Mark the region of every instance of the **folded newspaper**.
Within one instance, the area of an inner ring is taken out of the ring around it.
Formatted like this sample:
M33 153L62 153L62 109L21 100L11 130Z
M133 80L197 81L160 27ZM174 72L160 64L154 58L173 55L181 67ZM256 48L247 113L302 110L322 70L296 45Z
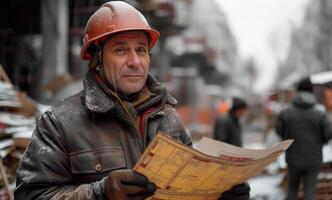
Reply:
M277 159L291 144L294 140L286 140L278 144L271 148L260 150L241 148L205 137L200 140L194 149L178 142L174 140L167 135L159 132L149 145L134 168L134 170L147 176L149 180L155 183L158 188L155 194L148 199L155 200L178 200L182 199L201 200L213 200L218 199L223 192L228 190L234 186L247 180L263 170L266 167Z

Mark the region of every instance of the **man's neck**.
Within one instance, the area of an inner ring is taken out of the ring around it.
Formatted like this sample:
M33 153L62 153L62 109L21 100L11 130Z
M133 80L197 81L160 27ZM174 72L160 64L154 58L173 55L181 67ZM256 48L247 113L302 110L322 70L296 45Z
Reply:
M120 98L121 99L124 101L131 102L137 101L137 100L139 96L139 92L134 93L130 94L126 95L128 94L125 94L120 91L115 91L115 92Z

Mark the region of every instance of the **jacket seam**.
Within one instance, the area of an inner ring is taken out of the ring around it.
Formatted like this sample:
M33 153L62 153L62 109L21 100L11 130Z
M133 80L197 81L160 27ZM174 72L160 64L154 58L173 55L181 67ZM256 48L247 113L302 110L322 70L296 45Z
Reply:
M69 149L68 146L69 148L68 144L64 138L64 134L63 129L61 125L57 119L52 111L47 111L47 112L54 123L57 130L58 130L60 137L61 135L61 140L65 147L64 150L67 152L65 153L69 155L69 152L66 150Z

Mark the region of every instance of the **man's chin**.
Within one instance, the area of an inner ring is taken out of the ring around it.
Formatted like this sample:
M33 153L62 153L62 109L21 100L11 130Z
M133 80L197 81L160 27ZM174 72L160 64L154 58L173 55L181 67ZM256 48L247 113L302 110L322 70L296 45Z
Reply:
M122 92L123 92L128 95L138 92L142 89L144 85L141 87L136 87L138 86L134 87L131 87L123 88Z

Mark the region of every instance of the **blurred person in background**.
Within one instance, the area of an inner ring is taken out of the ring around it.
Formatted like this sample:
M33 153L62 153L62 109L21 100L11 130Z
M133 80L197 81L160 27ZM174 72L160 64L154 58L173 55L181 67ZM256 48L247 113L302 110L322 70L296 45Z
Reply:
M301 180L303 179L304 200L314 200L316 187L318 180L318 176L322 163L322 147L325 142L326 144L331 137L332 139L332 127L330 119L322 106L318 104L313 92L313 86L310 77L305 77L298 82L296 86L297 93L293 99L291 105L287 108L279 113L276 124L276 132L284 140L293 138L294 142L286 152L286 160L288 167L288 189L287 200L293 200L298 199L298 193Z
M158 187L149 181L147 177L132 170L134 166L151 140L155 137L158 131L164 132L181 143L192 146L191 138L182 124L175 109L176 100L170 96L164 85L157 81L155 77L149 73L151 50L155 45L159 37L159 32L150 28L144 16L132 6L124 2L116 1L104 3L90 18L86 27L81 55L84 60L89 60L89 70L83 82L84 90L54 105L40 117L30 143L26 150L18 168L15 195L15 199L108 199L112 200L143 199L152 196ZM250 186L246 183L235 186L222 195L221 199L231 199L236 200L249 199Z
M237 146L241 147L243 145L242 142L242 129L240 121L241 117L242 119L246 114L248 109L246 108L248 107L246 102L244 99L237 97L233 97L232 100L231 106L228 112L224 115L218 116L215 121L214 125L213 138L219 141L220 141Z

